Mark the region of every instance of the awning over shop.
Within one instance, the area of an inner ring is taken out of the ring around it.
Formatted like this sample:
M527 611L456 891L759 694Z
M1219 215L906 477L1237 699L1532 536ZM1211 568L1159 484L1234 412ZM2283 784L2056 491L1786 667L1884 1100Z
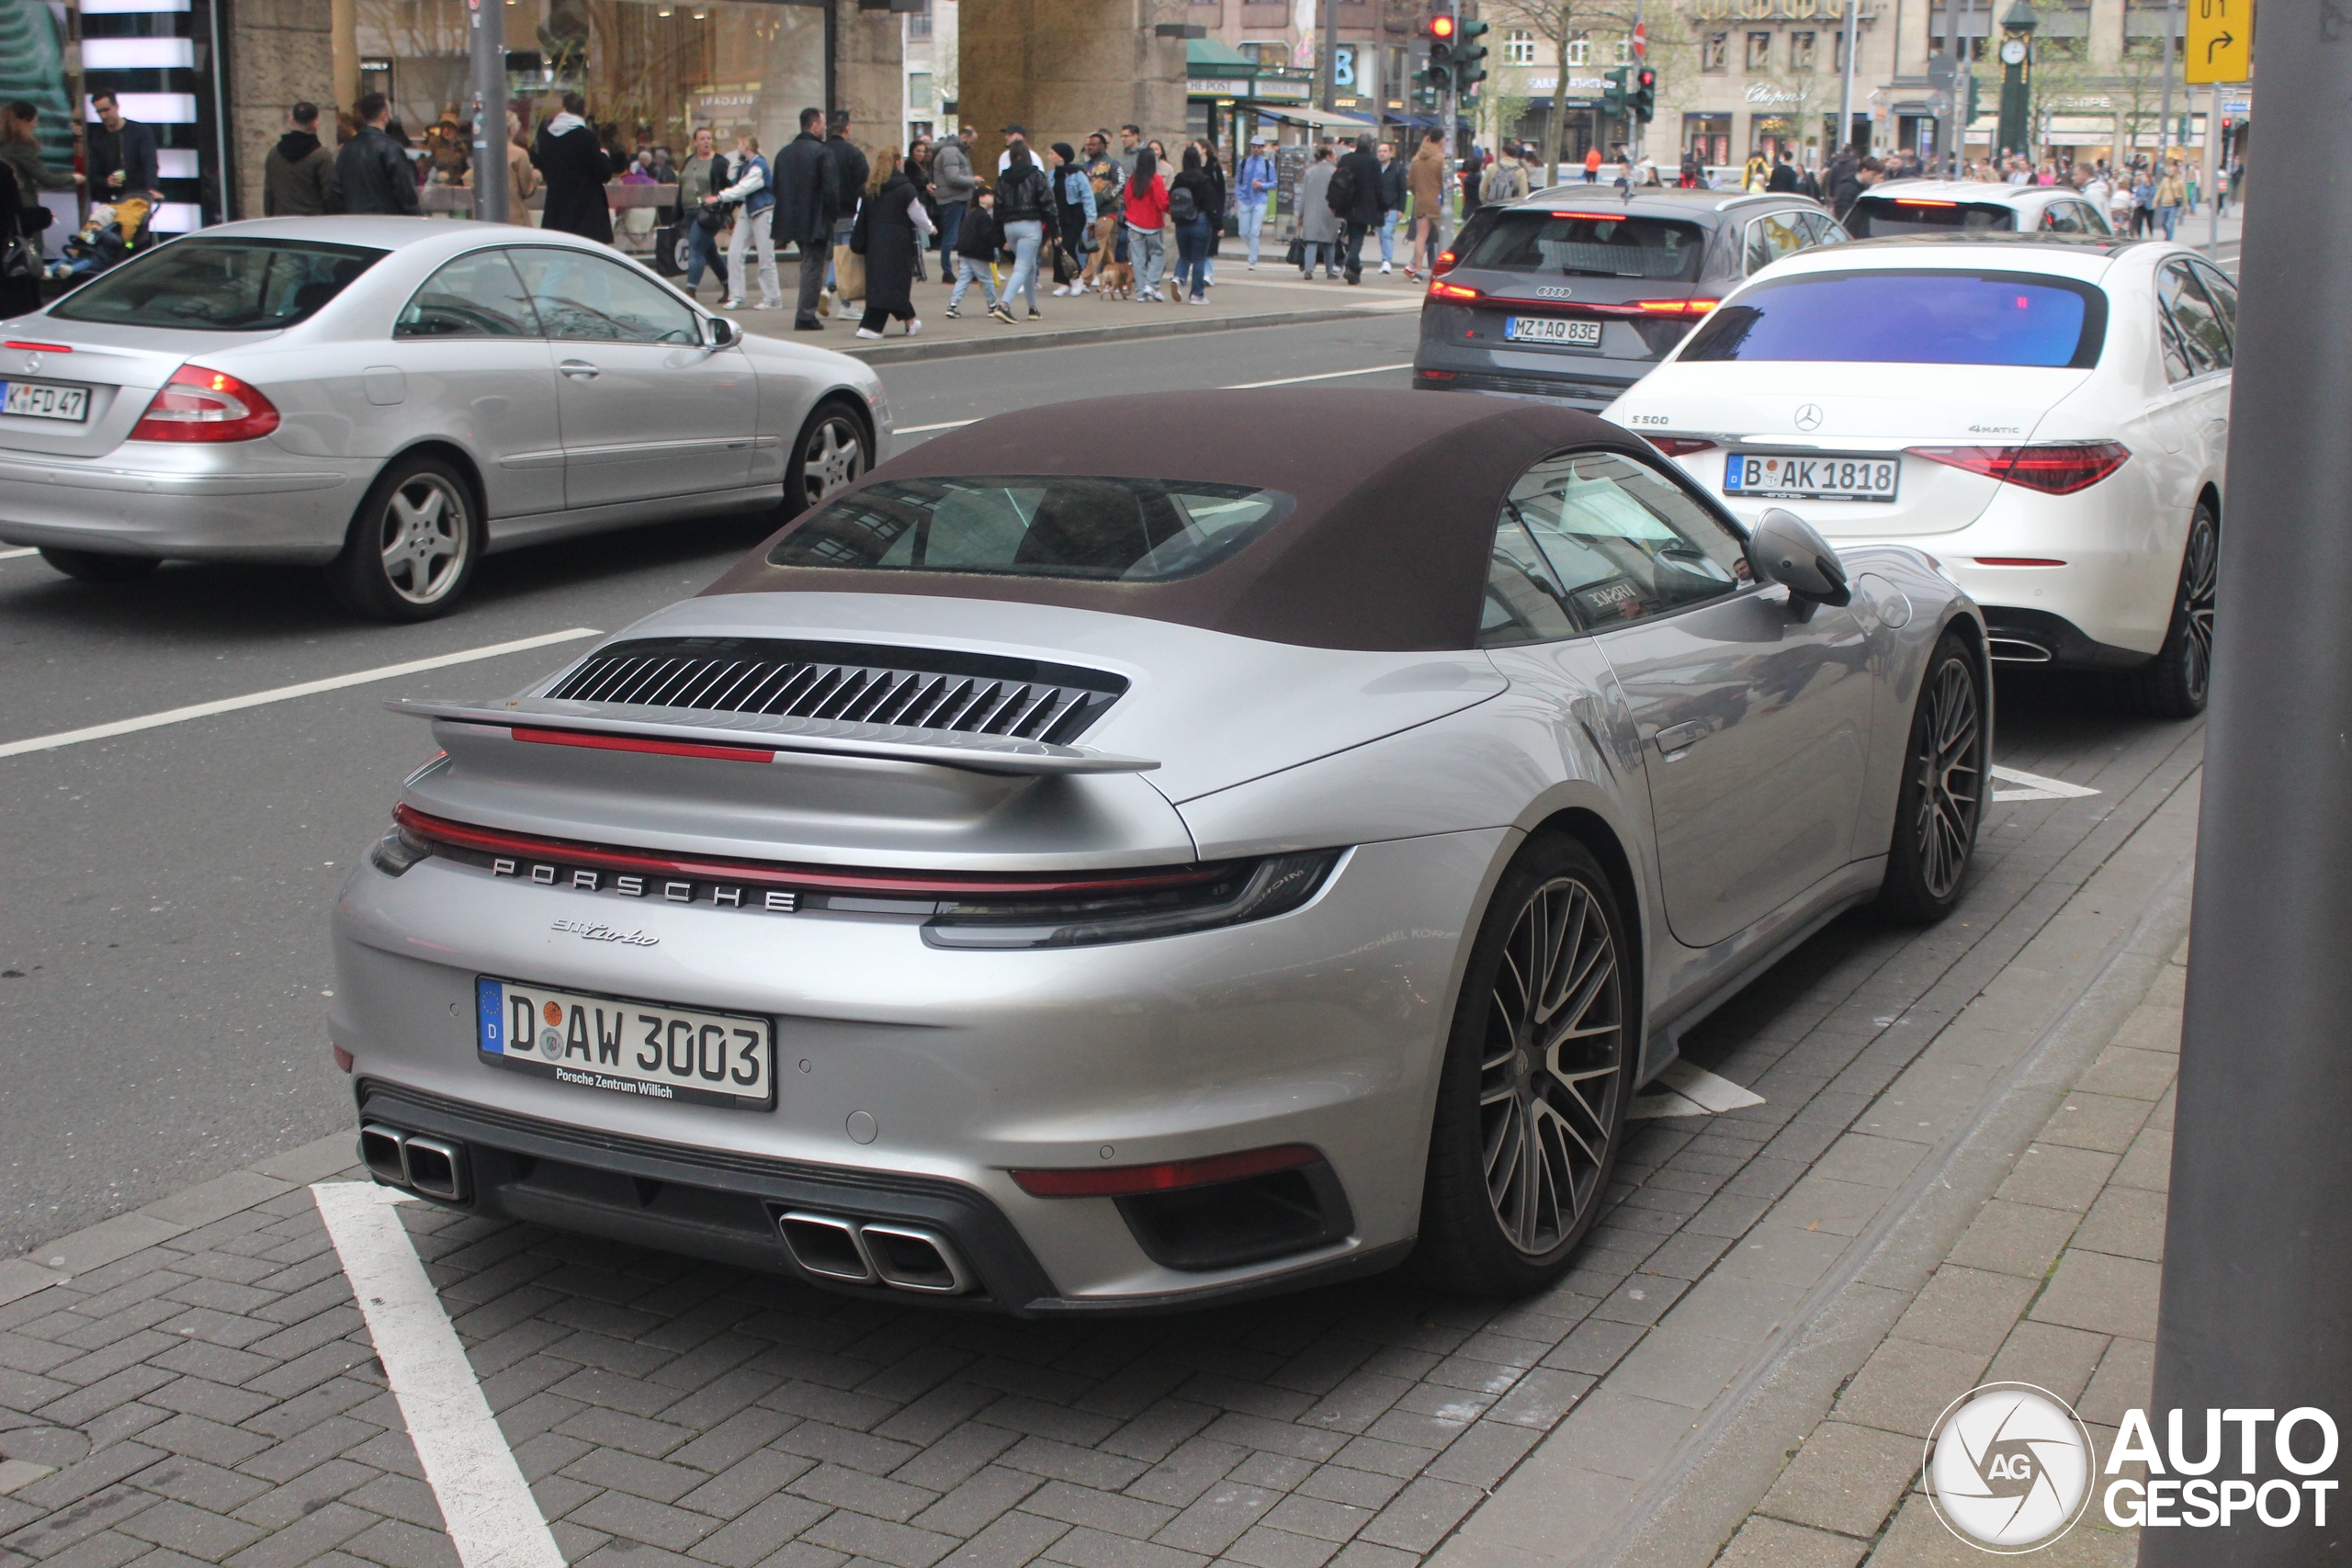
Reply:
M1329 111L1306 106L1250 99L1237 103L1237 108L1245 109L1261 118L1270 118L1317 129L1377 130L1380 122L1367 116L1340 111Z
M1187 43L1187 73L1190 78L1232 79L1254 77L1259 68L1256 57L1241 53L1216 38L1190 39Z

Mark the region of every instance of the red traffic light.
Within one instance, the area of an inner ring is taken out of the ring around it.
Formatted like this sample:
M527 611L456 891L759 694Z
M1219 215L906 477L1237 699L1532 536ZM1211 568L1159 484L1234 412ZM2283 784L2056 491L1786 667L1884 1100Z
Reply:
M1431 17L1429 24L1430 36L1436 39L1448 40L1455 38L1457 24L1455 18L1450 15L1440 15Z
M1655 87L1657 73L1653 68L1644 68L1639 71L1637 77L1637 85L1641 89L1649 90Z

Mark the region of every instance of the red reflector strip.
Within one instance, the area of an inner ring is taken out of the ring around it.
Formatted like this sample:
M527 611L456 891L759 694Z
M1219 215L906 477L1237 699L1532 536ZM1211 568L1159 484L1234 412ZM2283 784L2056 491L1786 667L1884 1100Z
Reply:
M750 747L690 743L651 739L534 728L515 727L511 732L514 739L526 742L649 754L718 760L772 762L775 754L773 750Z
M38 352L70 353L74 351L71 345L45 343L9 340L5 342L5 346L10 349Z
M2035 558L1974 558L1975 563L1982 566L2001 567L2064 567L2067 563L2062 559Z
M1456 378L1458 373L1450 371L1421 369L1415 372L1416 379L1434 381L1449 381Z
M1718 444L1713 440L1696 437L1657 434L1645 437L1652 446L1668 457L1679 457L1699 452L1714 449Z
M586 867L825 892L906 895L956 899L982 895L1091 896L1197 885L1216 880L1228 870L1225 863L1078 877L1059 874L956 874L811 867L619 849L451 822L400 804L392 813L397 825L423 840L476 852Z
M1320 1152L1309 1145L1291 1145L1200 1158L1127 1167L1011 1170L1010 1176L1027 1195L1045 1198L1130 1196L1193 1188L1301 1167L1321 1161Z

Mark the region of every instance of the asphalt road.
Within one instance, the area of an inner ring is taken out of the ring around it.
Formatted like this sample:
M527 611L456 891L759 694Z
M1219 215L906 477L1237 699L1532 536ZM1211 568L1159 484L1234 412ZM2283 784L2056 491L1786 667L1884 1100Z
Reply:
M512 691L564 658L564 644L492 657L51 749L8 753L11 742L579 628L612 630L707 583L765 532L757 521L687 525L520 552L484 562L469 603L448 619L396 629L350 621L308 571L173 566L132 586L101 588L64 580L32 555L0 558L0 1257L347 1125L348 1081L329 1064L322 1016L331 974L325 919L340 880L382 829L401 777L431 752L424 729L379 705L390 695L470 696ZM904 426L944 426L1007 408L1069 401L1072 420L1101 422L1105 443L1150 438L1094 401L1131 390L1291 382L1308 399L1319 386L1403 386L1408 362L1415 323L1393 319L1215 333L895 366L883 372ZM2075 769L2123 752L2147 727L2098 715L2071 688L2004 685L2000 755L2039 773Z

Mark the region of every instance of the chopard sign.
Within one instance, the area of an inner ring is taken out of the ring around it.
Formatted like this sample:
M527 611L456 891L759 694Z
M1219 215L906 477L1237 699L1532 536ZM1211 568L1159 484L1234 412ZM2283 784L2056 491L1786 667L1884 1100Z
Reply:
M627 931L601 923L570 919L560 919L551 923L551 930L578 936L586 941L613 942L647 948L658 944L660 938L640 930Z

